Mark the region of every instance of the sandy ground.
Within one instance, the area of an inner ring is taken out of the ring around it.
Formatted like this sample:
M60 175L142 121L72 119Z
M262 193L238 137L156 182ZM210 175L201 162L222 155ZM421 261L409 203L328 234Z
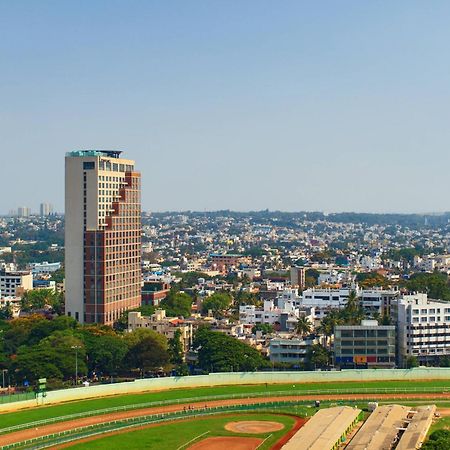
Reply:
M284 425L280 423L276 422L266 421L237 421L233 422L230 422L225 425L225 430L233 432L238 433L259 434L267 432L277 431L283 429Z
M76 428L117 420L154 414L181 411L190 407L196 409L202 409L209 407L232 405L254 404L279 401L338 400L374 400L389 399L394 401L398 401L436 399L450 399L450 393L428 394L412 393L410 394L381 394L325 395L291 396L247 398L210 401L206 404L202 403L180 404L169 405L161 407L143 409L126 411L84 418L46 425L38 428L27 429L3 435L0 435L0 447L9 444ZM450 415L450 410L442 410L449 411L447 415Z
M263 442L263 439L257 438L233 437L211 437L203 440L187 448L191 450L253 450L257 449L259 445Z

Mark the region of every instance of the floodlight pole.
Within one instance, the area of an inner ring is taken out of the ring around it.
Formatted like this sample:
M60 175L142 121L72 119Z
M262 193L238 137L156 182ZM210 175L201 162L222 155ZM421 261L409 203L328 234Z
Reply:
M79 349L82 347L80 346L75 345L70 348L75 349L75 382L76 388L78 385L78 349Z

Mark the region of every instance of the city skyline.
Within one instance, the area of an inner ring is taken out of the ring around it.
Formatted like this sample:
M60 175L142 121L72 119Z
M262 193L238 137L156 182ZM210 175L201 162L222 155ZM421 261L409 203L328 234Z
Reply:
M95 1L88 5L66 2L59 4L44 1L37 4L6 3L1 6L0 25L1 32L0 53L8 63L0 75L0 131L3 154L11 168L20 167L20 179L12 169L2 174L3 183L13 188L0 201L1 214L22 205L35 208L44 200L52 203L56 211L63 211L63 153L82 148L115 148L133 154L145 176L143 187L143 211L191 210L246 210L393 212L442 212L449 209L445 197L450 138L446 120L450 113L448 75L450 62L445 58L450 4L436 1L432 6L420 2L320 4L287 1L282 5L250 1L244 5L212 2L187 5L182 2L150 4Z

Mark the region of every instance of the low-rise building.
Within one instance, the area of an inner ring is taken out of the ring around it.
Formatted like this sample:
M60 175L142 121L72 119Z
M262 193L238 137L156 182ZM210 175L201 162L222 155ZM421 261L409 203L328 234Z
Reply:
M128 330L131 331L141 328L147 328L163 335L168 339L174 338L176 332L178 329L181 333L180 339L182 343L184 351L186 352L192 343L193 335L193 327L191 323L178 318L174 318L166 317L166 313L165 310L156 310L155 313L150 316L144 316L139 312L129 312L128 317Z
M20 297L25 291L33 289L33 277L30 271L17 271L11 272L4 270L0 270L0 297Z
M396 353L395 326L391 325L378 325L378 321L368 320L363 320L360 325L343 325L335 327L334 340L334 357L335 365L344 368L394 368L396 363Z
M49 289L55 292L57 291L56 284L56 282L52 280L44 279L36 279L38 280L33 280L33 289Z
M33 274L38 275L45 274L49 274L61 269L61 264L60 262L50 263L45 261L41 263L35 263L31 265L31 269Z
M320 343L319 342L318 338L307 337L303 338L293 338L289 339L285 338L275 338L270 340L269 349L270 362L287 363L297 365L305 363L309 349L312 345Z
M162 300L167 297L167 296L170 291L170 284L164 281L158 280L154 280L150 281L144 281L141 291L141 301L142 305L147 305L158 306L161 301Z

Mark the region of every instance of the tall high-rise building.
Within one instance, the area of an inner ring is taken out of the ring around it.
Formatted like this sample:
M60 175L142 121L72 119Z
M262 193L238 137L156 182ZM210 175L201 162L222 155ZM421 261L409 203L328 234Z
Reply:
M30 208L23 206L19 207L18 206L17 215L19 217L28 217L31 215L31 211Z
M40 216L48 216L52 214L53 212L53 206L49 203L41 203L40 206Z
M141 226L140 173L135 171L135 161L120 158L121 151L97 150L67 152L65 160L65 262L66 314L83 323L98 323L111 325L127 310L139 307L141 303Z

